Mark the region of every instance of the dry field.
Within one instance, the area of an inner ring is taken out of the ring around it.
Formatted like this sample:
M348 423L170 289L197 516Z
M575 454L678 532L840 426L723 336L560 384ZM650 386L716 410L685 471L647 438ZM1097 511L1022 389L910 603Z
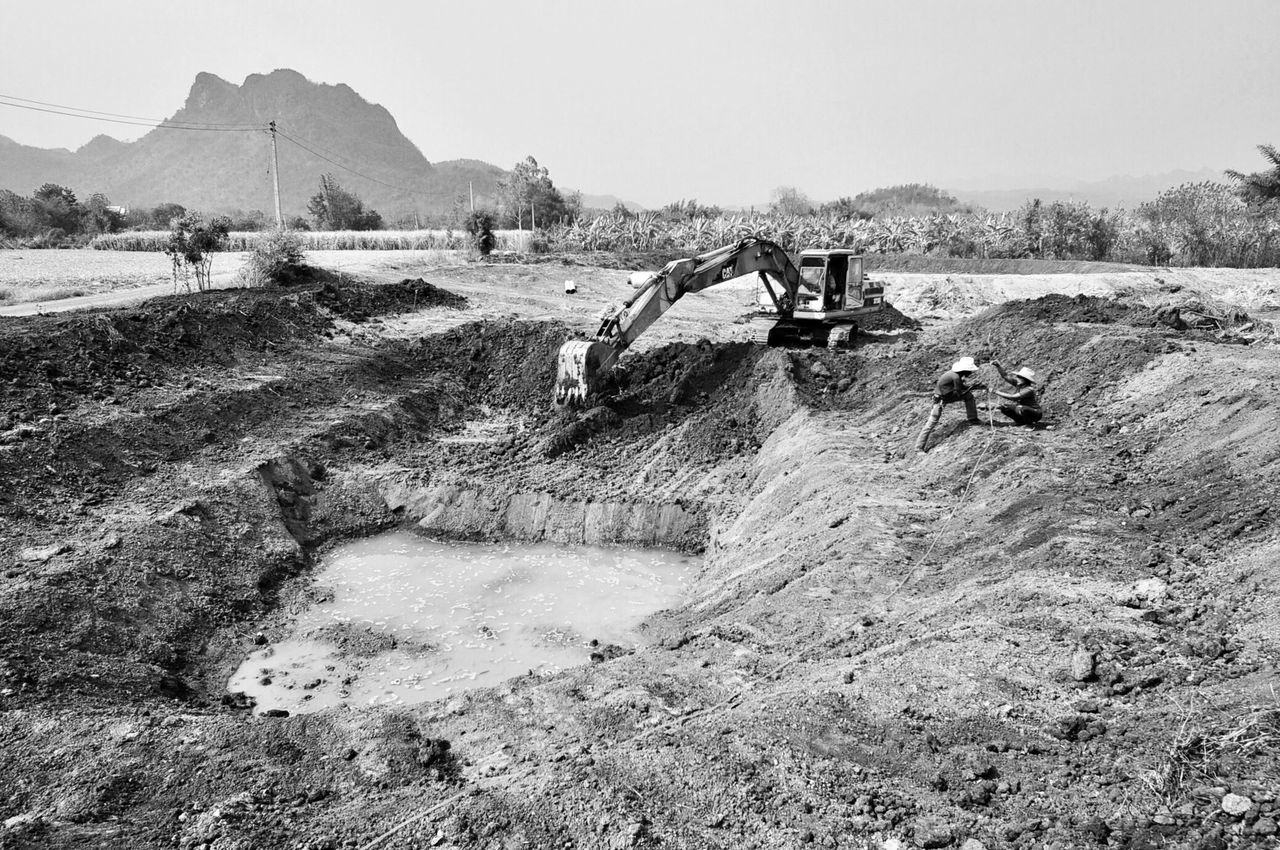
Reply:
M171 264L166 255L123 252L102 252L85 249L63 250L0 250L0 304L51 300L123 289L131 289L165 283L171 281Z
M160 252L70 249L66 250L0 250L0 315L87 307L126 302L173 292L170 260ZM465 262L467 252L459 250L315 250L306 252L308 262L343 273L394 272L398 269L422 269ZM216 254L211 268L214 287L237 287L237 274L248 255L242 251Z

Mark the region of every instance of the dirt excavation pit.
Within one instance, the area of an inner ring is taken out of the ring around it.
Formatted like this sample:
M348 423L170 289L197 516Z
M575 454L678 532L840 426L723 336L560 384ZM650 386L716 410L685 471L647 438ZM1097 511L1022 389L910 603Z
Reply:
M0 771L0 847L244 847L833 847L1243 847L1273 841L1280 812L1280 707L1275 704L1280 480L1280 350L1255 316L1113 298L1055 296L1001 304L970 317L924 325L892 313L851 351L778 350L661 336L622 362L612 392L571 413L549 407L557 349L581 323L582 304L558 301L564 268L497 285L475 266L464 300L427 282L320 281L288 290L211 293L120 310L14 319L0 330ZM995 421L973 428L949 405L925 455L911 451L937 375L961 354L979 358L986 383L1000 387L989 358L1037 370L1048 426L1035 432ZM632 576L662 573L662 584L605 586L604 603L551 604L541 580L566 579L573 595L605 574L571 565L597 545L639 554ZM375 567L347 552L389 545L439 547L469 555L426 573L396 561ZM741 316L701 313L692 297L680 332L703 323L716 340ZM545 665L502 642L529 625ZM298 640L339 650L291 668ZM540 285L542 320L508 319ZM452 620L427 614L445 574ZM606 608L649 597L628 625ZM481 575L506 547L521 560ZM482 655L444 663L445 646ZM681 554L656 568L653 549ZM522 584L532 600L505 607ZM529 560L551 550L554 571Z
M671 551L515 543L491 544L441 542L397 530L349 544L325 556L307 596L313 600L290 625L288 638L251 654L232 677L227 688L253 697L257 710L316 711L337 706L402 705L449 697L470 689L491 686L518 675L549 675L568 667L607 660L636 650L644 641L638 626L653 612L679 603L699 559Z

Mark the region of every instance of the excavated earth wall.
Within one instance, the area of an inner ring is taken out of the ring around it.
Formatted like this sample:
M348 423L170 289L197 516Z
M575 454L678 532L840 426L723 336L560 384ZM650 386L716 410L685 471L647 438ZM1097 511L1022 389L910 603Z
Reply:
M0 845L18 847L586 847L999 846L1236 847L1272 842L1280 790L1276 672L1277 349L1156 322L1147 308L1089 297L1010 302L969 319L925 330L897 317L850 352L762 350L737 342L666 342L626 361L615 394L576 414L548 409L555 351L570 332L556 321L452 320L448 329L415 338L394 333L400 313L466 310L472 305L418 280L384 286L320 283L287 292L222 293L114 312L18 320L0 327L4 407L0 414L0 567L0 764L11 781L0 801ZM454 538L657 544L705 553L705 567L685 605L650 618L643 651L607 654L552 678L529 675L440 704L267 718L224 687L244 654L284 633L291 612L310 600L312 570L329 545L402 523ZM928 455L911 452L932 379L960 353L1030 364L1042 375L1049 430L969 425L949 407Z

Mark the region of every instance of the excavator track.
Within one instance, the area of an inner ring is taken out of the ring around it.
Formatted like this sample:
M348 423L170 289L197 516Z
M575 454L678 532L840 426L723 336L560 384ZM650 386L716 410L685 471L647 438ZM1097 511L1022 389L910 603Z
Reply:
M848 324L842 324L832 327L827 337L826 345L828 349L846 349L852 346L851 340L856 332L856 325L850 323Z
M751 343L759 345L766 346L770 345L770 336L778 323L777 319L765 317L751 318L749 330Z

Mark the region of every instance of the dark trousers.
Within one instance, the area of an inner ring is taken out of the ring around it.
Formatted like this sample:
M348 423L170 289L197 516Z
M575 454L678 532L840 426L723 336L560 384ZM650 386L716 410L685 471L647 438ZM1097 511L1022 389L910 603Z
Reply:
M1042 417L1042 411L1038 408L1033 408L1018 404L1002 404L999 408L1000 412L1007 416L1016 423L1022 425L1032 425L1039 421Z
M931 433L938 424L944 408L948 401L935 397L931 411L924 427L920 433L916 445L917 451L924 451ZM965 407L967 419L971 422L977 422L977 412L975 398L971 392L967 392L957 399L951 399L962 401Z

